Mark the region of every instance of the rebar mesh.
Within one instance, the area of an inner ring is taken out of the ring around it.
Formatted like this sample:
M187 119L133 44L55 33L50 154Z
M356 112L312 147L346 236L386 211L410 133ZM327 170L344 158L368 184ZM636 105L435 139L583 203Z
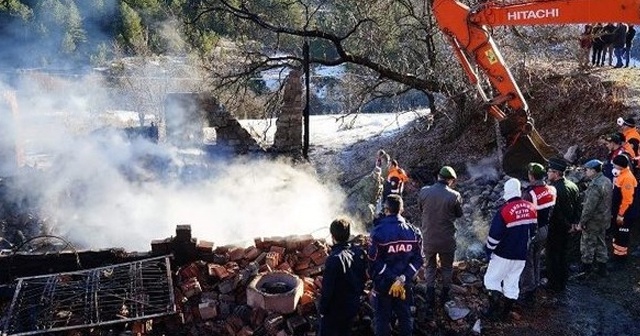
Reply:
M175 308L169 258L165 256L94 269L18 279L15 293L3 326L3 332L9 336L32 335L64 330L91 328L105 325L152 318L175 313Z

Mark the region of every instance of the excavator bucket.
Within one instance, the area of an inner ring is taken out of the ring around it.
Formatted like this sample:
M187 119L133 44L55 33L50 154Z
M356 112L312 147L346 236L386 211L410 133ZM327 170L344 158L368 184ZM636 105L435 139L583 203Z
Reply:
M533 125L532 120L528 119L523 119L524 115L516 115L502 121L500 126L503 135L507 141L507 145L502 159L503 169L506 175L523 179L527 179L527 165L531 162L537 162L541 164L546 165L549 159L559 155L559 151L545 142Z

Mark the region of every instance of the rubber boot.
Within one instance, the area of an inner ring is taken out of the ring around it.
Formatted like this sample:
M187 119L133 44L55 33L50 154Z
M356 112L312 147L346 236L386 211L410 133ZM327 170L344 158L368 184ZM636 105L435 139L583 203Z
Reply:
M504 322L504 320L508 320L510 318L510 314L513 310L514 304L517 300L506 298L505 296L504 301L504 307L501 313L501 318Z
M428 313L432 315L435 310L435 287L427 287L426 292L426 301Z
M582 279L586 280L590 279L593 275L594 268L593 267L591 263L581 263L580 270L579 278Z
M536 295L537 289L533 289L535 290L528 291L524 293L522 293L522 305L525 307L530 308L534 306L536 302Z
M500 319L503 310L502 303L502 298L503 296L501 292L495 291L488 291L489 299L489 308L485 311L484 316L488 319L494 321Z
M603 277L607 277L608 276L608 272L607 268L606 263L598 262L596 264L596 272L599 276Z
M449 301L450 297L449 296L450 288L448 287L443 287L440 296L440 304L444 306L445 303Z

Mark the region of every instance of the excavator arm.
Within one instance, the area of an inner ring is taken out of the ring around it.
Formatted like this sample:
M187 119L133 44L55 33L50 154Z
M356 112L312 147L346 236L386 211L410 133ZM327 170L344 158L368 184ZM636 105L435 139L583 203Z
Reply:
M489 114L501 122L501 129L506 141L506 150L503 157L503 168L506 173L513 176L526 176L526 164L533 161L544 163L551 157L557 155L558 151L546 143L534 128L527 103L491 36L490 28L500 26L520 26L609 22L640 23L640 0L557 0L489 1L472 8L456 0L433 0L433 12L439 26L446 36L469 79L478 89L481 97L489 107ZM486 77L491 85L490 92L486 91L481 84L480 77Z

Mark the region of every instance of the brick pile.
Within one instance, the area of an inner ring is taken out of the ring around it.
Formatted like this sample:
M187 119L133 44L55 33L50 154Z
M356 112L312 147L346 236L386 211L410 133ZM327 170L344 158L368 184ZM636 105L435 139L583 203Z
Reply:
M211 242L192 239L189 226L178 226L174 237L152 242L152 250L156 253L172 253L177 265L183 265L174 271L174 291L178 315L159 322L164 333L174 335L230 335L235 336L260 335L277 336L296 335L307 336L316 335L319 316L315 307L321 291L323 266L330 250L324 240L316 240L310 235L303 235L283 237L256 238L253 245L247 247L231 246L216 246ZM416 334L436 334L444 331L455 334L473 334L478 327L481 313L489 303L481 281L487 265L482 261L470 260L454 264L454 283L451 289L452 302L439 302L434 312L426 304L426 287L420 274L414 292ZM284 273L300 284L299 294L275 300L260 300L253 297L252 287L260 277L275 274L277 279ZM362 308L354 324L353 335L371 335L373 312L366 289L362 297ZM355 243L366 246L366 237L360 235Z
M181 260L196 259L186 263L174 273L175 299L179 314L174 320L165 323L169 332L192 335L278 335L316 335L318 315L316 309L316 300L320 293L324 263L328 255L328 246L324 240L316 240L310 235L282 237L258 238L254 239L254 244L248 247L230 246L215 247L212 242L201 241L191 238L188 226L178 226L176 237L152 242L152 250L157 253L178 252L175 258ZM252 307L247 304L247 289L251 281L258 276L276 272L290 274L299 278L302 284L301 294L293 304L293 311L285 314L267 310L259 306Z

